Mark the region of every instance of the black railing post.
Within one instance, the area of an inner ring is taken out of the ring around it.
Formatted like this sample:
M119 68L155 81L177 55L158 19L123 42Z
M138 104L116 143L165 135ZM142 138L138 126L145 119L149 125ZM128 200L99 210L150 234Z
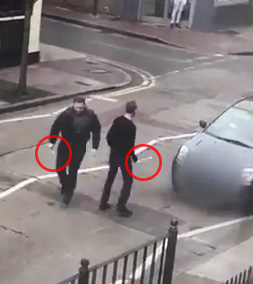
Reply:
M81 268L80 266L79 271L78 284L89 284L89 260L85 259L82 259L81 262Z
M171 222L171 226L168 233L168 238L165 256L165 260L163 276L163 280L162 284L170 284L172 283L172 279L174 266L176 249L177 240L178 230L177 225L178 227L178 221L174 220L172 221Z
M93 16L97 16L98 10L98 8L99 0L93 0Z

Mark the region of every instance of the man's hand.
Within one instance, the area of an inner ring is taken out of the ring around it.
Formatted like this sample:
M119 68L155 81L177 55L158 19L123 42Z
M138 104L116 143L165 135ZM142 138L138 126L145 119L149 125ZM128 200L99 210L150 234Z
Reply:
M91 152L92 157L96 157L97 151L96 149L92 149Z
M52 153L54 154L54 144L50 143L48 144L50 145L48 145Z
M132 158L133 162L136 163L137 163L138 159L138 157L134 154L133 153Z

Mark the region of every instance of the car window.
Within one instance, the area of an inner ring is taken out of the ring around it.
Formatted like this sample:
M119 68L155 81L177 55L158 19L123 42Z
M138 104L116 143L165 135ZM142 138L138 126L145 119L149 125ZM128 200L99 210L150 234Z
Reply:
M216 137L227 141L233 143L241 144L241 146L246 146L253 147L253 106L252 102L243 101L243 102L229 109L224 113L207 128L205 132Z

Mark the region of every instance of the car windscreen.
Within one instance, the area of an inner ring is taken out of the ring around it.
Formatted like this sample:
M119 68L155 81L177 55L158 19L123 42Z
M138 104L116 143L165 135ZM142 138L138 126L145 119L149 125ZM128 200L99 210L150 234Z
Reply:
M206 133L215 137L226 141L235 144L246 147L253 147L253 108L252 102L248 102L248 105L244 104L246 103L245 101L243 104L234 106L229 109L224 113L207 128L205 132Z

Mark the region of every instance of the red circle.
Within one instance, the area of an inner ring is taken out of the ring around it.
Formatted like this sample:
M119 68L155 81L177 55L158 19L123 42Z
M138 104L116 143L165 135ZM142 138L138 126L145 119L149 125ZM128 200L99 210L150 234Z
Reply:
M162 166L162 158L158 150L154 147L150 145L146 144L140 144L135 146L128 152L128 153L125 160L125 165L127 170L131 177L132 177L137 180L142 181L146 181L150 180L154 178L158 175L161 170ZM146 147L151 149L154 150L157 155L159 159L159 166L157 170L151 177L145 178L140 178L134 175L130 170L128 164L128 160L130 156L130 154L136 149L141 147Z
M72 156L72 150L70 145L68 141L64 138L60 136L56 135L49 135L40 140L36 147L35 152L35 157L37 162L41 168L47 171L52 172L57 172L62 170L66 168L69 164L71 160ZM56 138L61 140L66 143L67 146L69 151L69 156L68 160L65 165L57 169L50 169L44 166L40 161L38 156L38 152L39 148L44 141L49 139L51 138Z

